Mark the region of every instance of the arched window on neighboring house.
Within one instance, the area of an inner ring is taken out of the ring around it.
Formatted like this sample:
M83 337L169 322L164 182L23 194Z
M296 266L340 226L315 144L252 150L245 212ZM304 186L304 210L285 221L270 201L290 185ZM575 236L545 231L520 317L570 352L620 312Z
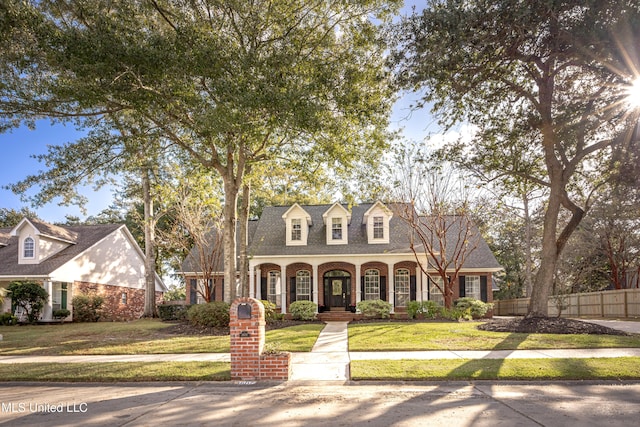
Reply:
M34 239L30 237L27 237L24 241L23 253L23 257L26 258L34 258L35 256L35 246Z

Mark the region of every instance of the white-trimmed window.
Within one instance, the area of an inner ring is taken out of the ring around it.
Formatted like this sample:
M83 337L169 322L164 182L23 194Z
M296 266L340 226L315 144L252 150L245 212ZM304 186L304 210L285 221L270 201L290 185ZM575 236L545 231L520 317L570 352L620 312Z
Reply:
M126 305L127 303L127 294L126 292L122 292L121 295L121 304Z
M430 285L429 294L429 300L433 301L442 306L444 306L444 298L441 289L444 289L444 283L442 277L436 276L431 276L429 281Z
M267 299L270 302L274 304L278 307L280 307L280 297L279 299L280 291L279 293L280 287L280 272L276 271L270 271L268 274Z
M334 217L333 219L332 217L332 239L335 240L341 240L343 239L342 218L338 218Z
M481 299L480 282L480 276L465 276L465 296L473 298L479 300Z
M378 270L373 269L369 269L365 271L364 280L364 300L375 300L380 299L380 274Z
M302 239L302 219L300 218L295 218L291 219L291 240L294 241L301 241Z
M311 281L310 272L305 270L301 270L296 273L296 284L295 282L296 290L296 301L311 301Z
M397 269L395 275L394 282L395 286L395 290L396 306L402 307L406 306L410 299L410 273L408 269Z
M373 219L373 238L376 239L384 239L384 217L380 216L375 216Z
M28 237L24 240L23 249L23 257L26 258L34 258L35 256L35 243L33 238L29 237Z

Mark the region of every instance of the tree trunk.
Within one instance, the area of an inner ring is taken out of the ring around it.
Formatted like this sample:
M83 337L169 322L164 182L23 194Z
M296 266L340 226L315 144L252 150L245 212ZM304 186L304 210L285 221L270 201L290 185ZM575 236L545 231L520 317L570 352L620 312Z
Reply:
M242 196L240 202L239 214L238 218L240 223L239 228L240 237L239 241L240 245L239 250L239 267L238 265L240 284L240 296L245 297L249 297L249 279L248 275L249 267L249 260L247 255L248 235L249 201L250 203L250 188L249 184L244 184L242 190Z
M155 222L153 210L153 201L151 196L150 181L150 172L147 166L145 167L142 174L142 182L144 206L144 225L145 247L145 297L143 317L158 317L156 308L155 287Z
M236 298L235 286L236 280L236 211L238 195L238 190L233 177L226 176L224 179L224 187L225 191L224 198L223 239L224 271L224 300L230 303Z
M531 218L529 210L529 198L525 190L523 193L525 227L525 282L526 296L531 296L533 288L532 271L533 267L532 256L532 229Z

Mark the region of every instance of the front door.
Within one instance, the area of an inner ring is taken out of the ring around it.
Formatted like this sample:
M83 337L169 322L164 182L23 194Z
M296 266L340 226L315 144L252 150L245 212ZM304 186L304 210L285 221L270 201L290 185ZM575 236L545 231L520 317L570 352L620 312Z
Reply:
M348 291L347 286L347 278L331 278L329 279L331 291L331 308L346 308L347 294Z

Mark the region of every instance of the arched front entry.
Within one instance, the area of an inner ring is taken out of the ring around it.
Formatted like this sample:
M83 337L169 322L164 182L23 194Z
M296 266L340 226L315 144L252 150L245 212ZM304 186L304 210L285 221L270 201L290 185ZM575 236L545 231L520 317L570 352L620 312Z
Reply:
M323 277L324 289L324 299L327 309L332 310L348 310L351 299L351 276L349 272L342 270L332 270L325 273Z

